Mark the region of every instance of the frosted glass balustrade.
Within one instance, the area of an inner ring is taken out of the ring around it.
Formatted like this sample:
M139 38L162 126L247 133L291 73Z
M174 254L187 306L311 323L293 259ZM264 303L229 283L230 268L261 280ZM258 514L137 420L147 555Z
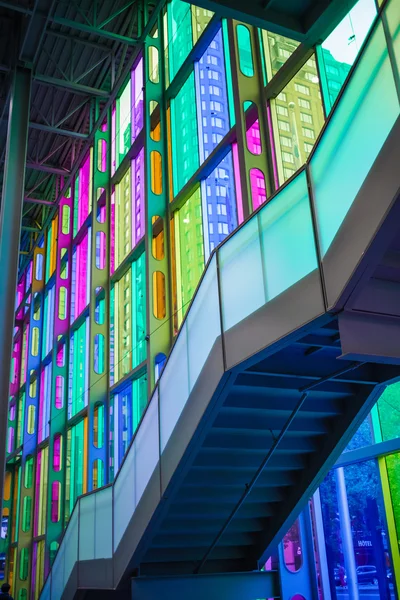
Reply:
M114 496L113 500L114 522L114 552L120 542L131 517L133 514L136 506L135 479L135 442L133 442L127 454L124 462L120 470L114 483Z
M159 387L160 399L160 416L161 452L163 451L167 443L183 409L187 401L189 393L188 352L187 341L187 320L183 325L177 338L172 352L163 371L160 381ZM179 378L175 375L179 371Z
M188 357L189 375L189 389L192 390L217 337L221 334L217 275L216 258L215 254L210 263L195 297L187 318Z
M158 406L158 394L156 390L148 407L142 421L135 438L136 454L136 467L135 471L136 491L136 507L139 502L148 483L159 461L159 429Z
M223 325L226 331L241 321L263 305L266 299L264 290L260 238L257 218L252 218L231 238L219 249L220 265L221 297Z
M98 491L94 494L95 498L95 541L94 546L95 554L94 558L99 559L112 558L112 486Z
M311 211L305 171L303 171L258 213L262 247L265 284L267 301L271 300L289 288L318 267Z
M64 576L65 584L67 583L76 561L78 560L78 506L77 504L71 517L62 542L65 548L64 563Z
M379 22L362 57L338 104L311 160L311 172L322 257L326 254L383 145L399 114L399 102L396 91L383 29Z

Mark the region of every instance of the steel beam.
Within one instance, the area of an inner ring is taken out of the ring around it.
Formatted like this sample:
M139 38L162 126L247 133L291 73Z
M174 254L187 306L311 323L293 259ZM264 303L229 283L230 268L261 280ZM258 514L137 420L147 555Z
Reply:
M7 432L7 421L12 340L14 325L15 294L18 268L19 242L20 238L25 178L25 167L27 148L29 113L31 86L31 70L17 67L15 71L11 93L10 112L7 138L0 224L0 268L2 275L2 284L0 288L0 311L3 321L2 333L0 340L0 439L5 441ZM0 497L3 497L3 484L5 460L5 444L0 444Z
M55 4L55 0L36 0L34 4L34 8L28 23L22 43L19 58L25 63L33 66L40 51L49 18Z
M57 87L62 89L66 89L73 93L98 97L103 98L109 98L109 92L96 88L53 77L37 74L34 78L34 82L42 84Z
M53 206L54 204L54 202L42 199L38 199L27 196L24 197L24 202L34 204L49 206Z
M35 170L51 174L64 176L68 176L69 174L68 170L49 165L45 164L31 162L27 162L26 164L26 168L28 169Z
M66 27L108 39L109 39L115 42L119 42L130 46L134 46L137 44L137 40L115 33L89 25L84 23L80 23L72 20L61 17L56 16L51 18L51 21L56 24L61 25Z
M86 140L88 137L88 135L83 133L56 127L34 122L29 122L29 128L32 129L64 136L71 137L77 139Z

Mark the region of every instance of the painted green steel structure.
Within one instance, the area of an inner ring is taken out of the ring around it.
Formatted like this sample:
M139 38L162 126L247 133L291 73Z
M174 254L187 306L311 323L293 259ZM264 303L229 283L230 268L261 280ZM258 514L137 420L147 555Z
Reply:
M72 181L66 183L49 225L20 274L17 293L8 421L7 460L0 553L6 558L4 577L11 581L16 599L37 599L78 496L112 482L135 432L211 251L305 163L373 21L382 17L393 68L398 69L399 58L395 0L380 7L366 0L358 0L366 16L364 26L354 33L358 47L346 63L345 50L349 40L337 34L332 47L328 40L302 54L304 60L298 65L298 42L231 20L178 0L160 4L150 17L143 11L142 33L131 72L114 105L108 111ZM382 461L393 561L399 563L398 536L400 515L391 509L389 479L400 477L398 467L390 472ZM92 107L94 121L102 114L99 100Z

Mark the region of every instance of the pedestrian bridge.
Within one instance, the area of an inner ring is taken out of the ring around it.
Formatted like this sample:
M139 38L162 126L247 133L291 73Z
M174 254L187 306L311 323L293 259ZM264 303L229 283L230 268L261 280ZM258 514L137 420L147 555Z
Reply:
M400 347L400 133L398 76L400 32L387 31L379 18L307 164L212 254L161 376L114 483L78 499L40 599L85 597L85 590L109 590L105 597L126 596L146 600L149 583L159 577L174 576L176 597L204 598L204 587L216 574L231 575L238 591L245 572L257 571L279 542L380 395L384 386L399 377ZM279 597L279 586L274 573L254 573L254 597ZM199 586L184 587L196 575ZM240 598L250 599L248 587ZM391 34L392 52L386 48Z

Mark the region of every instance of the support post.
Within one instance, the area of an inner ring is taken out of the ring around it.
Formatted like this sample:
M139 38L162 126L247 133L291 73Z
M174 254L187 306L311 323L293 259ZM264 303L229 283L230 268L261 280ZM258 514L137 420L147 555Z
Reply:
M336 469L335 473L340 524L342 536L342 543L345 567L347 576L347 583L349 598L351 600L359 600L358 585L354 552L351 530L351 526L344 473L344 469L341 467Z
M0 223L0 269L2 276L2 284L0 288L0 313L2 317L2 333L0 340L0 440L6 440L7 426L7 417L10 377L12 342L14 323L15 295L18 266L19 245L23 207L29 114L31 83L31 70L16 66L11 93L10 110L7 139ZM5 443L1 443L0 448L0 499L3 495L3 486L5 463Z

